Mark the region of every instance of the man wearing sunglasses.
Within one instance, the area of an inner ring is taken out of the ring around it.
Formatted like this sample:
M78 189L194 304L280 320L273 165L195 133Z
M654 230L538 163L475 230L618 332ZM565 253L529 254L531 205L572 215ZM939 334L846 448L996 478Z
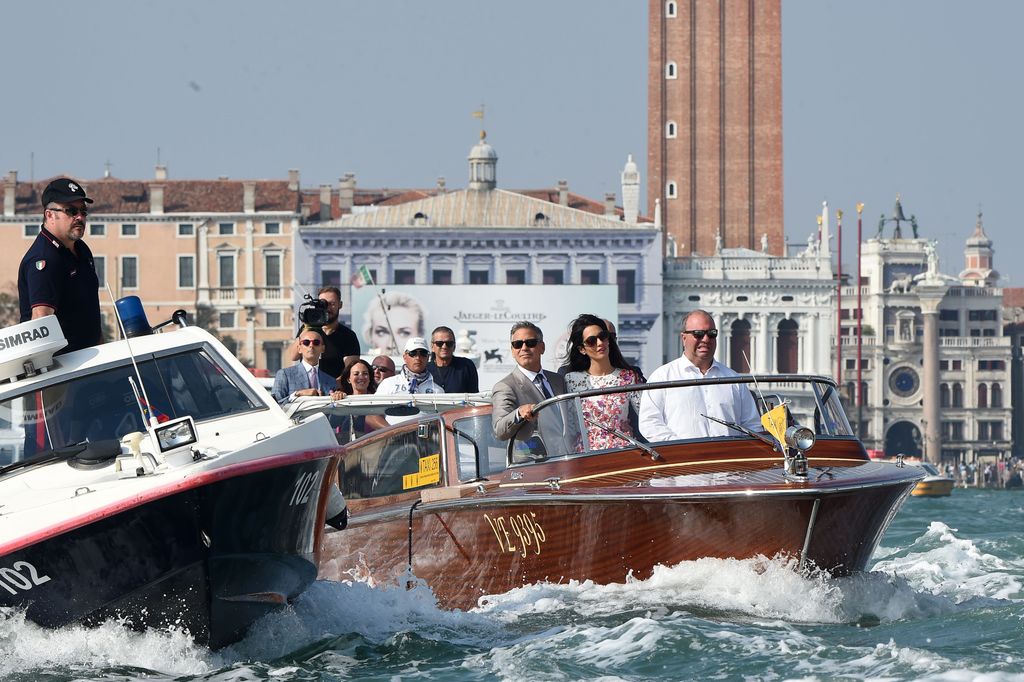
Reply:
M299 397L330 395L335 401L345 398L345 393L337 389L335 378L321 369L319 365L325 346L323 333L318 328L306 327L300 333L297 343L302 359L294 365L277 370L271 395L281 404L287 404Z
M50 182L42 194L43 222L38 235L20 263L18 278L20 322L55 314L68 344L60 353L73 351L102 343L101 319L98 292L99 283L91 251L83 240L88 212L85 205L93 202L79 183L69 178L59 178Z
M514 437L518 440L525 440L533 435L538 415L533 412L534 406L543 400L565 392L564 379L556 373L541 369L541 360L545 350L542 331L533 323L526 321L515 322L511 330L511 352L518 366L508 375L496 383L492 390L492 424L495 435L499 440L508 440ZM557 414L558 410L549 408L540 413L541 418L546 414L552 418L551 429L557 429L560 434L563 428L553 420L560 419ZM548 431L550 425L545 425L542 431Z
M639 426L642 435L652 442L692 438L727 436L742 436L740 432L706 418L704 415L739 424L755 431L763 431L758 412L749 388L746 384L723 384L645 391L641 395ZM654 370L648 379L649 383L690 379L739 376L736 372L715 360L718 331L712 318L706 311L696 310L685 316L680 336L683 349L683 356Z
M431 375L427 370L429 352L425 339L421 337L412 337L405 343L403 355L404 365L398 373L380 382L376 391L376 395L409 394L438 393L445 393L444 389L435 383Z
M454 354L456 341L454 331L446 326L439 326L433 330L431 337L431 344L433 348L433 360L427 364L427 368L436 384L442 387L446 393L475 393L479 391L478 373L475 365L469 358L459 357Z

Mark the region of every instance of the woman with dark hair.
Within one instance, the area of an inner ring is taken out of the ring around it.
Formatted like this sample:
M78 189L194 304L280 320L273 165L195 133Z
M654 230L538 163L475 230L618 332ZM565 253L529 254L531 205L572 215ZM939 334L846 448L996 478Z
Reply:
M565 378L567 391L572 392L642 383L642 376L625 361L617 345L615 335L609 332L604 320L590 314L582 314L572 323L565 353L569 362L569 370ZM582 400L583 415L587 418L589 449L603 449L626 447L630 444L610 430L601 428L590 422L616 429L630 436L635 436L629 420L629 406L631 402L635 410L639 409L640 396L638 392L630 392L591 397Z
M337 383L346 395L366 395L375 393L377 387L371 365L360 357L345 364ZM347 424L343 423L339 428L339 441L344 442L353 440L374 429L367 425L365 414L348 417Z
M338 380L339 386L347 395L375 394L376 386L373 370L368 362L359 358L346 364Z

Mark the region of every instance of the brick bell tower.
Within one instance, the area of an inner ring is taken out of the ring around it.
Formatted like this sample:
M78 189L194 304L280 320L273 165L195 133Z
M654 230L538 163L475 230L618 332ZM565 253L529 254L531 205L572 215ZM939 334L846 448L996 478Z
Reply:
M769 253L783 255L782 93L781 52L781 0L649 0L648 129L648 212L659 198L665 233L674 239L679 256L714 254L716 234L721 231L723 248L744 247L760 251L762 235L767 235Z

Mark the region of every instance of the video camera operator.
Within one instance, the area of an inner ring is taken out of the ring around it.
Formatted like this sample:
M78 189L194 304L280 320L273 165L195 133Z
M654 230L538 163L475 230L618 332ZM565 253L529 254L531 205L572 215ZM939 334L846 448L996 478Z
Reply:
M320 369L335 378L340 376L346 362L360 356L360 348L357 336L351 329L337 321L342 305L340 289L333 286L324 286L318 292L316 300L307 295L307 300L299 308L299 328L296 339L289 352L288 359L293 362L301 357L298 338L304 326L321 327L325 340L325 349L319 364Z

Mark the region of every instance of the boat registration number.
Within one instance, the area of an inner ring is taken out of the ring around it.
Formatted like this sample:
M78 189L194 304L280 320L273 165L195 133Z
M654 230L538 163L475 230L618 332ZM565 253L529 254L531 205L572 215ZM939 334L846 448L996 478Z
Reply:
M509 553L518 553L524 558L529 553L541 555L541 547L546 539L545 533L534 512L526 513L497 516L493 518L486 514L484 516L494 533L501 551Z
M51 577L41 574L31 562L17 561L10 567L0 567L0 586L12 595L16 594L20 591L28 591L34 587L50 581Z

